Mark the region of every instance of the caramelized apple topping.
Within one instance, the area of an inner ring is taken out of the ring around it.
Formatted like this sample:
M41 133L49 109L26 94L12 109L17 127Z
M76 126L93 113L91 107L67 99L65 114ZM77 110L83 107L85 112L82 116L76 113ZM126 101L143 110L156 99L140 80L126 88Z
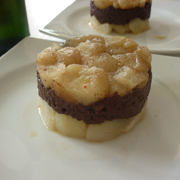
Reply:
M127 9L131 8L140 7L144 7L145 5L145 3L151 3L151 0L94 0L95 6L100 9L104 9L110 6L113 6L115 8Z
M36 62L38 71L43 84L47 88L52 88L58 96L62 96L67 101L75 103L80 103L84 105L89 105L105 98L117 92L121 97L130 92L135 88L141 88L145 86L148 80L149 76L148 72L151 67L151 55L148 48L139 46L136 42L128 38L119 36L105 38L97 35L91 35L87 36L77 37L76 38L68 40L64 48L54 43L51 47L47 48L38 54Z

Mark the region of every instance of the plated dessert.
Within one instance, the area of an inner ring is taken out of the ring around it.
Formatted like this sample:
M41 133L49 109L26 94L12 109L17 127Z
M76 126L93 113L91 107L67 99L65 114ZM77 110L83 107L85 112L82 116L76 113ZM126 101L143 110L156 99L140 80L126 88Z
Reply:
M40 100L40 112L45 126L51 130L55 130L64 135L73 137L86 139L88 141L104 141L109 140L117 136L122 132L128 132L138 121L142 119L144 114L148 97L150 91L152 75L151 70L151 55L147 47L142 47L129 38L118 36L107 38L94 35L88 35L71 39L67 41L64 47L54 44L38 54L36 62L37 66L37 75Z
M151 4L152 4L151 0L98 0L91 0L90 5L90 9L91 19L90 17L91 24L93 28L101 33L107 34L111 33L112 30L114 30L120 34L128 33L130 32L134 34L140 33L149 29L150 28L149 21L150 16L151 12Z

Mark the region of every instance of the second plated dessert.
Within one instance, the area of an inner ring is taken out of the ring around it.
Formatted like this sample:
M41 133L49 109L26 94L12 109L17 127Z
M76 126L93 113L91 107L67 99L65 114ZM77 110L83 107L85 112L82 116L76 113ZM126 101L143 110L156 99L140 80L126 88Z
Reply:
M101 33L107 34L111 33L113 29L120 34L128 33L131 32L134 34L140 33L149 29L149 20L151 12L151 4L152 4L151 0L91 0L90 7L90 9L91 19L90 19L92 27Z
M55 43L38 54L37 61L37 74L39 94L41 100L40 111L42 117L45 125L51 130L55 130L63 134L68 136L86 139L88 141L105 141L114 138L122 132L127 132L142 118L144 114L148 96L150 91L152 75L151 70L151 55L148 48L139 46L138 44L129 38L118 36L108 38L92 35L88 35L68 40L63 48Z

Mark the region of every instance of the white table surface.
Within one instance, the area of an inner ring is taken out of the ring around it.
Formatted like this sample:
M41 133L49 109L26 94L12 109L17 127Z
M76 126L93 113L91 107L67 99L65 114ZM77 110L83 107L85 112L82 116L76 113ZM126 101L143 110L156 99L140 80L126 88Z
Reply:
M30 34L31 37L40 38L40 39L55 40L57 41L59 39L39 32L39 29L46 25L47 24L55 17L66 8L76 0L46 0L48 1L40 0L25 0L29 26Z

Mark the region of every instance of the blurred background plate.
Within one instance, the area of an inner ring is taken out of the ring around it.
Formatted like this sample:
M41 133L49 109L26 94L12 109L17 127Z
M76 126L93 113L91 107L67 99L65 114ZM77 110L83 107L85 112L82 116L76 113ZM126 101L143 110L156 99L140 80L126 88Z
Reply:
M152 10L151 14L150 23L151 28L147 31L137 35L129 34L124 34L124 36L128 36L143 46L147 46L152 53L163 54L168 54L173 55L180 54L180 13L179 9L180 5L180 1L165 1L161 2L157 1L153 1L152 6ZM91 34L103 35L94 30L90 25L90 6L89 0L77 0L58 15L55 18L42 28L40 30L41 32L64 39L68 39L77 36ZM113 33L108 36L118 35L117 33Z

